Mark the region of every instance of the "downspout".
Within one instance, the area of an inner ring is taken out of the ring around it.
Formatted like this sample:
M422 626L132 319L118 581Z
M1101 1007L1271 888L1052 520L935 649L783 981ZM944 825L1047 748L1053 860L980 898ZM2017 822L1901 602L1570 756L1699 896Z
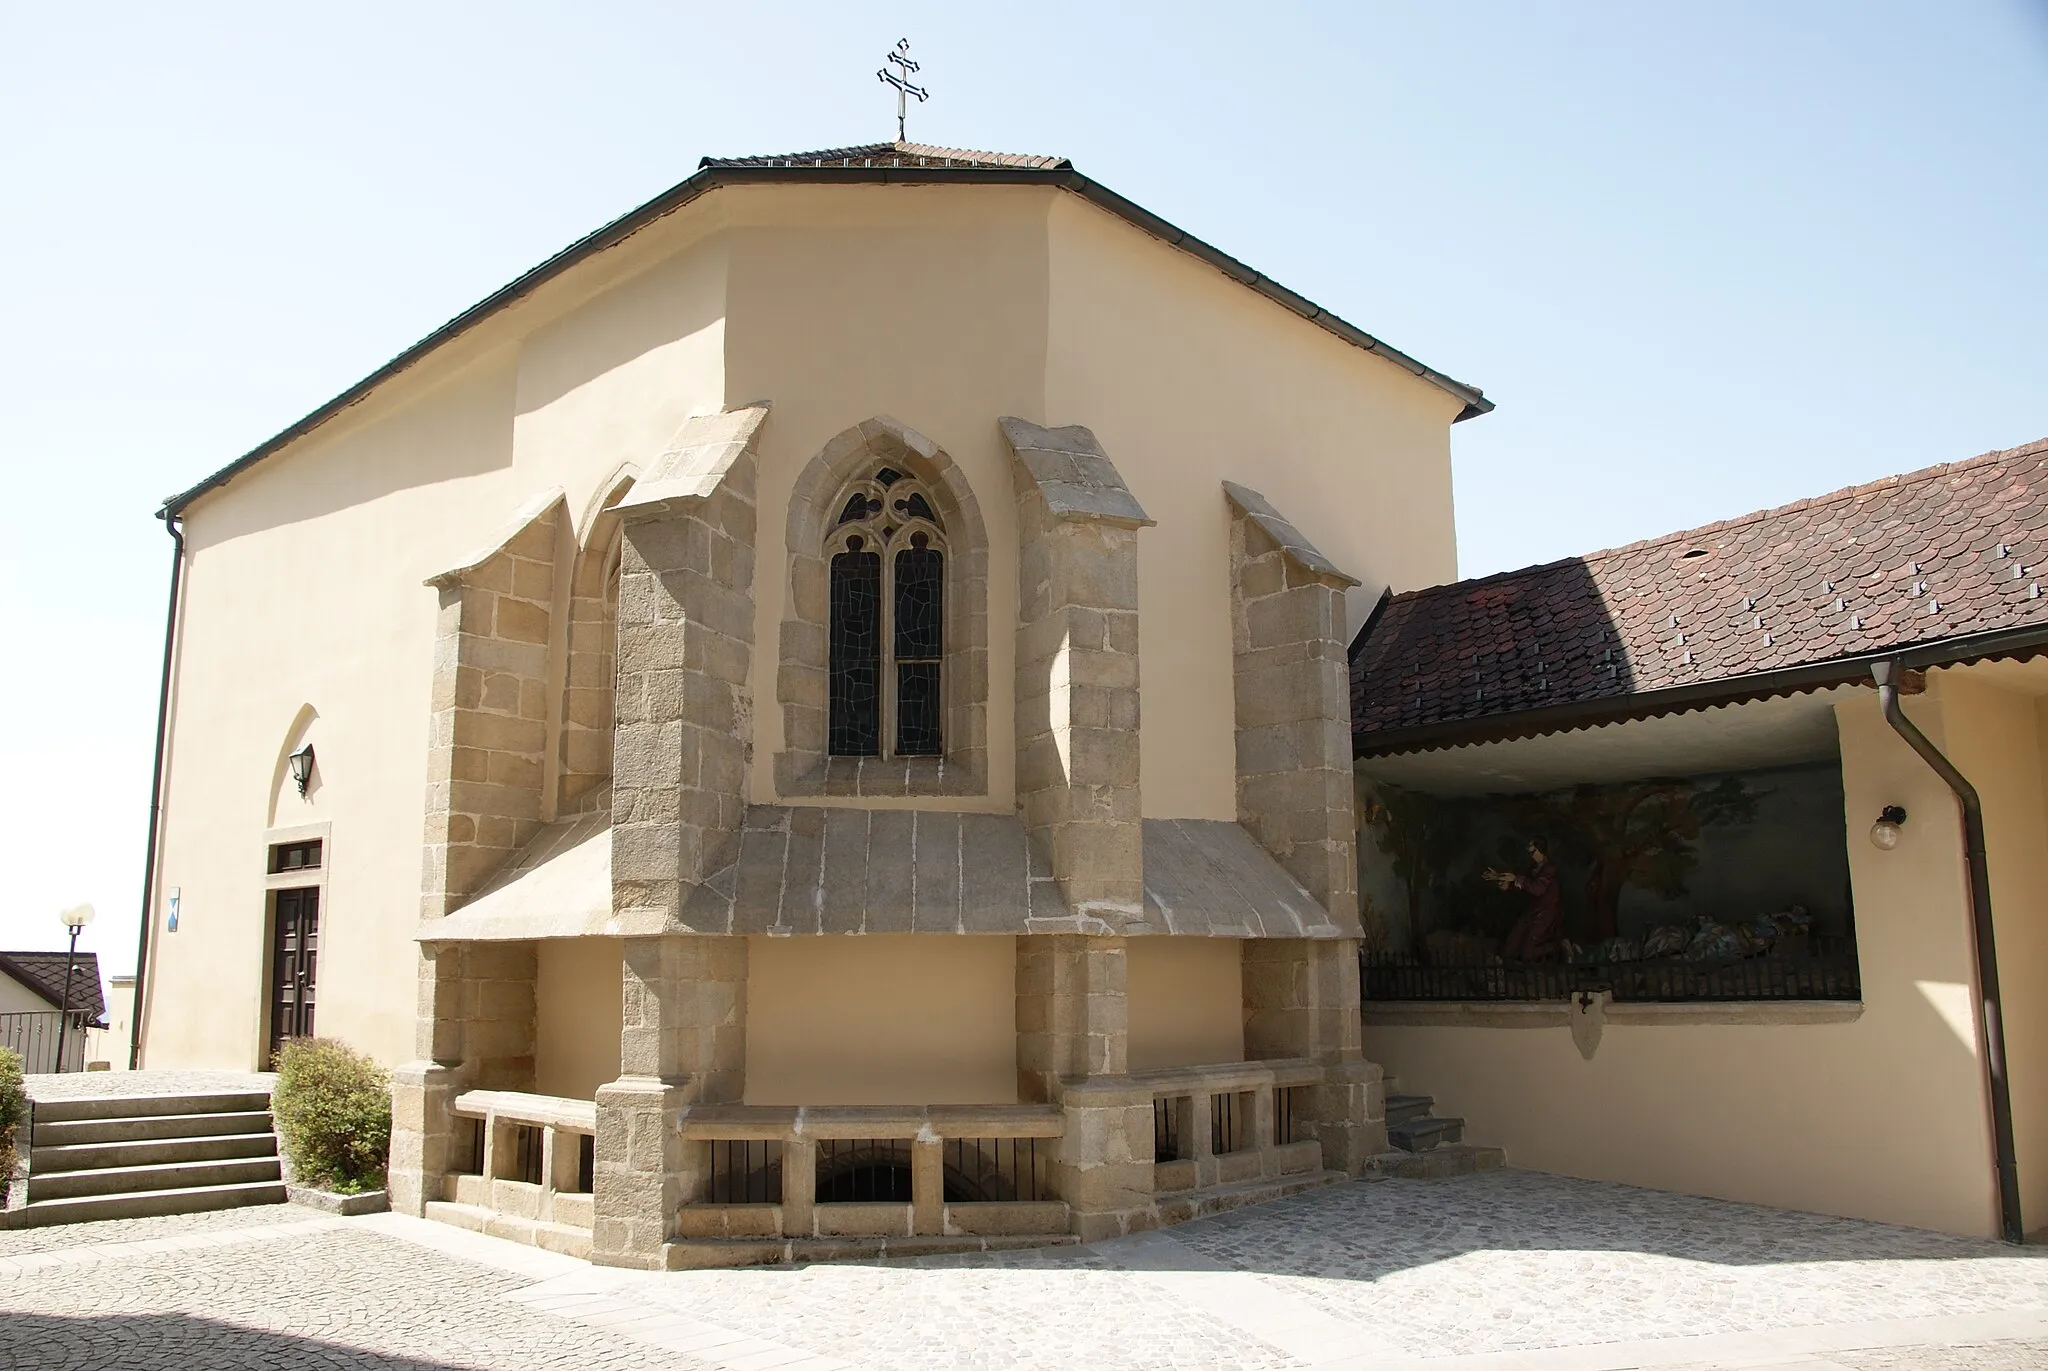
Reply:
M130 1071L138 1068L145 1005L148 1001L147 963L150 944L162 810L162 793L168 721L168 707L172 678L184 550L182 527L177 514L167 509L161 516L174 544L169 590L156 731L134 997L131 1007Z
M1972 947L1979 1004L1979 1024L1985 1044L1984 1071L1990 1107L2002 1235L2007 1242L2021 1243L2024 1239L2005 1048L1984 826L1980 798L1975 788L1902 711L1899 695L1900 666L1896 659L1872 663L1882 717L1952 790L1961 808L1967 859L1966 876L1972 916Z

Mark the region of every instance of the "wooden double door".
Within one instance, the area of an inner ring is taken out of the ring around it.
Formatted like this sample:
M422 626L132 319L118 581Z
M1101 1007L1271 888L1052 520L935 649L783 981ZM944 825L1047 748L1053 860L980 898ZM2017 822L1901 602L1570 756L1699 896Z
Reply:
M274 897L270 967L271 977L268 1056L287 1038L313 1036L315 1019L319 910L319 887L276 890Z

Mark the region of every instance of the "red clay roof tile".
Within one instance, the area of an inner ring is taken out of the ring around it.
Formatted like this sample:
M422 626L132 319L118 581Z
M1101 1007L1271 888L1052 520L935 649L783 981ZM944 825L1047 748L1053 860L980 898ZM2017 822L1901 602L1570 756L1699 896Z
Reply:
M1392 596L1376 616L1351 663L1354 736L1364 745L1377 735L1733 678L1994 630L2048 624L2048 597L2039 589L2048 555L2048 438L2024 446L1882 480L1636 544L1516 571Z

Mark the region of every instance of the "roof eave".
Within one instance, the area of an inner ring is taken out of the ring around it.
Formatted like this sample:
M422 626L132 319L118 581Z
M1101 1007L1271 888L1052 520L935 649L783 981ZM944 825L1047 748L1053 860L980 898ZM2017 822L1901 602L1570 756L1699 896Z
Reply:
M1354 733L1354 760L1359 760L1527 738L1824 689L1838 685L1871 683L1871 665L1892 660L1912 670L2001 658L2028 658L2048 651L2048 624L2036 624L1885 649L1790 667L1642 692L1379 732Z
M1026 184L1051 186L1075 193L1173 247L1189 253L1342 340L1400 366L1464 402L1453 423L1490 412L1495 406L1480 390L1438 372L1064 164L1046 169L1017 167L707 166L662 194L585 236L460 314L294 424L192 486L165 499L156 517L175 518L197 498L224 484L366 398L383 384L435 351L590 257L619 243L712 190L729 185L792 183L841 184Z

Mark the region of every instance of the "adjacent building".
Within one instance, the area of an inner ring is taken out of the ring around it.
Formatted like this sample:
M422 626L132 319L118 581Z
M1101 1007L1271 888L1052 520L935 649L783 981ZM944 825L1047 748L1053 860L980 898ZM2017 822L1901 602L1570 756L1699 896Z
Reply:
M2048 1225L2048 666L2048 442L2036 442L1582 558L1391 595L1373 616L1352 657L1364 907L1366 1052L1528 1166L1569 1174L1968 1233L2013 1235Z

